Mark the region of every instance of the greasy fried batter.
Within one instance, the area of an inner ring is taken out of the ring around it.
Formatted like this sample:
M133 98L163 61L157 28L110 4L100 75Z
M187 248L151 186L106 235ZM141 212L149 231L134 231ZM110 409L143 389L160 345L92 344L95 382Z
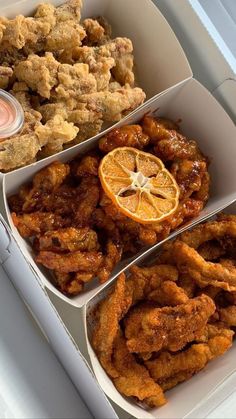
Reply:
M160 406L166 403L166 399L160 386L153 381L145 367L137 363L134 356L130 354L127 348L125 339L118 333L114 343L114 349L113 362L118 374L118 376L114 378L114 383L118 390L119 391L126 396L132 396L148 405L149 407Z
M130 352L147 352L158 351L161 349L168 349L172 351L176 351L181 349L189 342L193 341L207 322L209 318L215 311L215 306L213 301L207 296L203 295L188 301L184 304L175 307L153 308L145 308L145 313L143 313L142 305L136 308L126 317L125 324L125 333L127 340L127 346Z
M227 291L236 291L236 268L227 268L223 266L219 263L214 263L205 261L198 253L195 249L190 247L185 243L180 241L176 241L173 245L173 254L178 268L180 272L188 274L199 286L204 287L208 285L211 285L225 289Z
M93 334L93 345L100 361L102 365L112 378L119 377L119 373L116 369L112 362L112 358L114 343L116 337L119 330L119 322L126 313L130 306L131 302L131 298L126 295L125 278L125 274L121 274L118 278L114 290L110 294L99 306L98 314L99 316L98 324Z

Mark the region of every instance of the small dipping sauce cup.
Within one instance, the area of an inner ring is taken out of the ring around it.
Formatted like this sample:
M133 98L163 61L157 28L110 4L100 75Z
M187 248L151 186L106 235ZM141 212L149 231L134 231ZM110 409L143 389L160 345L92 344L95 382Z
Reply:
M22 108L20 104L16 99L16 98L9 93L1 89L0 90L0 141L4 139L12 136L15 134L21 129L24 122L24 113Z

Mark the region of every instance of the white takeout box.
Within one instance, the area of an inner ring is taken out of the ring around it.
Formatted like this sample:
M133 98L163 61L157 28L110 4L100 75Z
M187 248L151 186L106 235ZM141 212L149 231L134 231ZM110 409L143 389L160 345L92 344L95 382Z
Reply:
M112 37L127 37L131 39L134 47L134 56L136 79L138 85L145 91L147 100L180 83L192 77L192 72L186 57L180 44L171 28L157 7L153 4L151 0L144 0L138 1L139 6L137 6L137 0L83 0L82 19L90 17L104 16L112 26ZM7 2L0 0L0 16L5 16L9 18L14 18L17 14L32 15L38 4L43 3L43 0L21 0L19 1L11 0ZM45 2L51 3L57 6L66 2L62 0L56 0L46 1ZM71 147L71 148L80 150L80 144ZM63 151L57 155L63 154ZM88 138L87 142L91 142ZM44 160L48 161L46 157Z
M234 342L233 347L225 354L209 363L205 368L190 379L178 385L165 393L167 400L167 404L158 408L146 409L137 404L133 399L121 395L116 389L112 381L102 367L90 343L91 336L95 326L94 317L93 313L98 303L106 297L112 287L113 283L90 300L84 309L83 318L89 354L93 369L99 383L106 394L109 398L128 413L135 417L144 419L151 418L171 419L182 418L204 418L208 414L234 392L236 384L236 365L235 361L236 349L236 342ZM154 261L161 247L159 247L146 254L144 254L139 258L138 265L143 266L147 265ZM224 211L230 214L236 214L236 204L234 203ZM125 273L129 276L129 269L125 269Z
M160 93L160 97L147 103L117 124L117 126L138 121L147 110L151 110L174 119L183 118L182 128L184 133L195 137L203 151L212 158L211 171L214 177L210 202L198 218L191 225L209 216L235 200L234 184L235 180L234 162L236 129L226 113L205 89L191 77L192 73L182 49L166 21L149 0L118 0L85 0L84 16L105 15L114 26L114 35L129 36L134 44L139 84L148 92L148 99ZM6 201L6 194L15 192L20 185L29 180L39 169L56 160L66 161L87 150L95 144L102 134L92 139L32 165L4 175L0 174L2 199L0 210L11 226L12 234L2 219L0 219L0 261L3 268L18 289L44 331L51 345L96 418L110 418L117 417L95 381L89 367L91 363L86 331L86 306L93 297L100 298L100 292L105 292L118 273L105 284L99 287L93 282L91 290L73 299L63 296L50 282L33 261L30 249L22 239L12 224ZM177 387L171 394L171 403L165 412L162 407L157 415L163 417L176 418L180 412L184 412L185 417L202 417L232 391L234 382L233 368L231 368L231 378L225 381L229 374L228 355L220 360L223 364L216 371L212 363L212 375L207 372L208 380L205 385L216 380L221 390L220 394L211 392L211 397L206 398L204 388L199 380L189 386L191 390L186 398L186 392L189 383ZM19 13L30 14L39 2L35 0L8 1L0 0L0 15L12 17ZM148 413L126 400L120 395L115 394L115 398L120 397L117 404L127 412L134 407L137 417L148 417ZM104 391L111 393L113 399L114 392L109 379L103 372L98 377ZM137 255L136 261L141 257L147 257L149 252L157 250L158 244L142 255ZM63 2L55 0L50 2L56 5ZM128 266L120 265L121 270Z
M136 123L148 112L167 117L173 120L182 120L181 131L191 138L196 139L201 149L211 160L210 169L212 179L210 200L197 219L191 221L190 225L207 217L218 210L228 205L236 199L235 185L236 179L236 173L234 167L234 161L236 153L236 128L228 116L218 103L203 86L192 78L184 83L178 85L143 105L140 109L135 111L119 124ZM31 246L19 234L12 222L7 203L6 197L17 191L19 187L30 179L40 168L44 167L50 162L59 158L63 161L67 161L78 155L78 149L69 149L59 156L53 156L46 160L19 170L15 172L9 173L3 177L3 191L7 216L15 238L20 246L21 250L43 285L65 301L80 308L98 291L104 288L107 284L99 285L95 280L88 284L84 292L75 297L69 297L62 294L52 283L48 271L38 267L34 261ZM135 255L132 259L123 261L116 267L110 282L114 276L138 255ZM79 152L83 152L92 147L95 143L82 143ZM178 233L178 229L172 236ZM227 148L225 145L227 140Z

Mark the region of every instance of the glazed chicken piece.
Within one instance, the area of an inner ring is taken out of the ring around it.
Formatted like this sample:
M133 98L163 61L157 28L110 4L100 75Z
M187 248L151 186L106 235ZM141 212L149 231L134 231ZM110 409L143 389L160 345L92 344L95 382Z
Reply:
M142 132L142 128L138 125L125 125L125 126L115 129L109 132L106 136L102 137L99 141L99 149L104 153L108 153L114 149L118 147L126 146L127 147L134 147L140 149L142 149L149 144L149 137Z
M101 283L103 283L107 281L108 280L111 273L121 259L122 257L122 251L123 251L122 247L123 246L118 243L114 243L112 240L108 240L106 247L106 251L102 268L100 269L98 273L98 277Z
M215 305L212 299L202 294L201 296L187 301L186 303L173 307L155 308L140 305L132 310L126 318L125 323L125 333L127 340L127 346L130 352L156 352L162 349L168 349L172 351L176 351L182 349L187 343L192 341L196 338L207 323L208 319L215 311Z
M63 252L68 251L73 252L78 250L85 251L98 250L98 241L96 232L92 230L87 227L85 228L77 229L73 227L69 227L59 230L46 232L45 234L36 238L34 245L39 251L44 250L55 252Z
M65 227L68 223L68 220L64 219L60 216L53 213L45 212L37 212L29 214L18 215L14 213L11 214L14 225L16 226L19 232L22 237L27 238L31 237L37 234L41 234L50 231Z
M96 273L100 266L103 260L103 255L99 252L94 251L86 252L76 251L66 254L59 254L54 252L41 250L35 258L37 262L48 268L59 272L66 273L82 271L93 273L95 278Z

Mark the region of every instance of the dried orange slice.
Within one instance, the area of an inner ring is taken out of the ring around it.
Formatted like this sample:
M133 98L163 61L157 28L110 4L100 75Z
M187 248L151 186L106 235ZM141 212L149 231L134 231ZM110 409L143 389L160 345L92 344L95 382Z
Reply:
M171 215L176 209L178 205L179 195L179 188L174 178L166 168L161 160L153 155L131 147L121 147L113 150L103 157L99 167L99 177L103 188L105 192L119 209L123 213L137 222L145 224L149 223L158 222Z

